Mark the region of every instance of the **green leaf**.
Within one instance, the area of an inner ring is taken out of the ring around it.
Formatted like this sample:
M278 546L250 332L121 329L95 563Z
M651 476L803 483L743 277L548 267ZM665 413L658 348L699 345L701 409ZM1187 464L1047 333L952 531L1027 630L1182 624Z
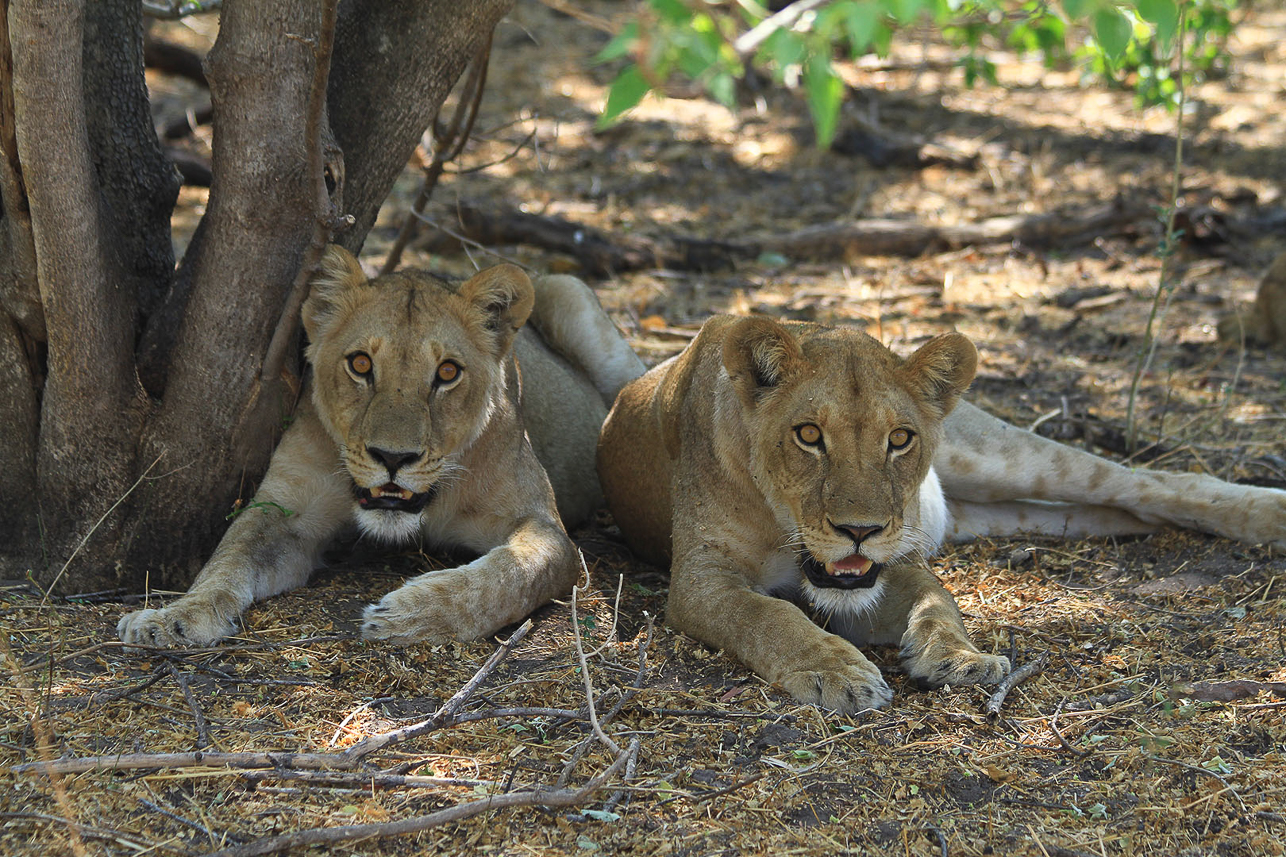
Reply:
M735 80L731 74L726 72L720 72L711 77L707 85L707 89L711 96L721 104L730 109L735 106Z
M877 31L882 27L882 15L879 5L874 2L860 2L853 4L848 10L844 22L854 58L864 54L875 38Z
M806 49L803 39L800 35L784 29L778 29L765 40L763 47L774 64L779 74L788 67L802 62L806 54Z
M1163 50L1168 51L1178 28L1179 20L1179 9L1174 0L1137 0L1137 11L1142 19L1155 25L1157 40Z
M829 147L835 135L841 101L843 96L843 84L833 69L828 59L823 56L814 56L804 67L804 83L808 104L813 118L817 145L821 150Z
M1095 4L1095 0L1062 0L1062 6L1069 20L1075 20L1084 18Z
M1115 62L1124 54L1132 35L1132 27L1128 19L1116 8L1108 6L1100 9L1093 14L1093 25L1095 37L1100 47L1109 60Z
M649 0L649 4L663 19L676 24L684 24L690 21L693 15L693 11L680 0Z
M621 817L618 813L601 810L587 809L582 811L583 815L594 820L602 822L612 822L619 821Z
M926 0L887 0L887 4L891 13L900 24L911 24L927 6Z
M597 127L604 128L614 123L623 113L637 105L651 88L636 64L629 64L611 84L603 114L598 121Z
M601 63L615 60L627 55L639 37L639 26L637 22L631 22L626 24L618 34L610 40L608 44L593 58L592 62Z

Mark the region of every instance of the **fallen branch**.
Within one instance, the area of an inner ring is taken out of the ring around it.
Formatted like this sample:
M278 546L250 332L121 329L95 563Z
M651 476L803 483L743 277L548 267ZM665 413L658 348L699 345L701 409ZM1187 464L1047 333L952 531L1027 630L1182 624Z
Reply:
M935 249L1017 242L1031 246L1064 244L1113 231L1151 216L1150 210L1143 205L1118 199L1081 213L1059 212L1042 214L997 216L977 222L948 226L936 226L915 222L885 219L867 219L814 226L783 234L760 237L755 243L759 251L773 251L797 258L822 259L855 256L917 256Z
M451 234L444 229L426 235L423 246L430 250L444 249L464 239L486 245L524 244L573 256L588 275L606 276L616 272L653 268L692 270L717 270L730 267L736 260L754 258L754 248L743 243L672 236L656 238L614 235L586 225L554 216L538 215L507 208L486 210L462 202L454 208L456 219Z
M416 724L369 737L340 752L306 753L274 752L242 752L140 753L61 759L27 763L12 767L13 773L37 772L46 774L73 773L101 770L148 769L167 769L204 766L237 769L322 770L340 771L357 769L368 754L436 729L456 723L456 712L496 666L531 629L531 621L527 620L509 639L499 647L467 683L429 718ZM478 716L463 715L460 721L482 719Z
M775 252L797 259L819 260L855 256L916 256L938 249L1017 242L1031 246L1064 245L1098 237L1148 218L1151 213L1144 205L1119 200L1084 211L1001 216L959 225L938 226L912 221L873 218L816 225L794 231L736 240L705 239L675 235L645 237L616 235L558 217L532 214L512 209L483 209L466 203L456 207L457 222L449 234L444 227L424 238L427 249L440 250L464 239L486 245L525 244L574 257L588 275L600 276L637 269L719 270L756 257L764 252Z
M210 857L252 857L302 846L320 845L417 833L502 808L532 806L559 808L580 805L637 757L641 744L636 736L623 751L602 729L594 705L594 696L576 613L577 587L572 588L572 625L579 662L584 680L588 718L593 730L593 737L616 754L613 763L579 788L538 788L492 796L454 806L426 815L397 821L328 828L313 828L263 839L213 853ZM437 720L451 717L503 657L532 626L528 619L511 638L497 650L472 679L444 704L434 716L420 724L381 734L354 745L346 753L357 759L386 746L421 733Z
M1048 660L1048 653L1043 652L1035 659L1009 673L999 684L996 690L989 699L985 707L985 712L988 719L993 720L997 718L1008 694L1016 687L1037 674L1044 668Z
M1212 701L1229 702L1257 696L1262 692L1266 691L1277 697L1286 697L1286 682L1262 682L1250 680L1231 680L1219 682L1196 682L1177 686L1174 691L1175 695L1202 701Z
M579 788L550 790L536 789L491 796L451 807L426 815L396 821L327 828L313 828L263 839L211 853L208 857L252 857L304 846L323 845L375 838L382 838L420 832L473 817L480 814L503 808L539 806L549 808L569 807L582 804L625 766L632 753L637 751L639 742L636 737L627 749L621 752L611 765Z

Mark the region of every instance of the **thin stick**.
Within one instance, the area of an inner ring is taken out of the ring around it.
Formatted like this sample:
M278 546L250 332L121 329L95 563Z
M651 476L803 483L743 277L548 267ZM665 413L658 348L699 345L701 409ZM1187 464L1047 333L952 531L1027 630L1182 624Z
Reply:
M1043 652L1036 659L1013 671L1000 682L996 690L989 699L985 707L985 712L988 719L993 720L998 717L1007 695L1016 687L1040 672L1045 666L1048 660L1048 653Z
M364 757L388 746L405 741L440 727L444 721L449 720L487 678L494 669L531 630L532 623L529 618L491 656L467 683L441 706L431 717L419 723L371 736L351 746L340 755L354 765Z
M429 788L456 787L473 788L479 786L491 787L498 784L494 781L489 780L381 773L318 771L297 771L275 770L244 774L245 782L252 785L269 780L302 782L327 787L339 787L350 786L367 789L382 788Z
M553 790L535 789L492 796L447 808L427 815L391 822L302 830L294 833L267 838L212 853L209 857L253 857L303 846L322 845L417 833L447 824L464 820L493 810L514 807L540 806L550 808L579 805L611 779L627 762L638 743L637 737L628 749L620 753L611 765L579 788Z
M375 705L380 704L394 700L395 697L386 696L374 698L363 703L358 706L346 715L337 727L327 746L332 747L336 744L348 723L360 713L365 710Z
M27 763L10 768L11 772L74 773L97 770L160 769L203 766L253 769L272 768L303 770L353 770L371 753L454 722L455 713L497 665L530 630L532 621L527 620L484 664L469 682L427 720L396 730L371 736L339 753L240 752L234 753L142 753L61 759Z
M181 823L191 828L206 834L212 842L217 842L222 835L237 842L244 841L242 837L230 833L216 834L207 827L199 823L179 815L145 799L139 798L139 802L143 807Z
M1155 761L1180 767L1198 774L1204 775L1216 780L1224 786L1226 791L1231 792L1238 801L1244 811L1249 809L1238 791L1221 776L1215 772L1202 767L1177 760L1169 759L1151 754L1147 754L1146 758Z
M600 723L605 724L611 722L630 700L641 690L646 669L646 656L652 637L654 625L652 616L645 611L644 615L647 621L647 632L639 647L639 667L633 684L607 713L600 719ZM579 743L573 750L569 759L565 764L558 782L559 786L565 785L573 770L586 753L596 736L592 734Z
M1163 294L1167 294L1167 284L1170 260L1174 254L1175 222L1181 185L1181 172L1183 161L1183 115L1186 105L1186 86L1184 80L1184 46L1188 22L1187 12L1184 4L1179 4L1178 38L1176 51L1178 56L1178 109L1176 115L1176 139L1170 205L1166 221L1157 291L1154 295L1145 328L1143 341L1133 375L1127 403L1126 426L1126 451L1134 453L1137 433L1135 414L1137 398L1142 378L1150 366L1155 354L1156 344L1153 328ZM1169 289L1173 293L1174 286L1170 284Z
M602 743L614 753L620 754L620 748L603 730L599 722L595 708L593 688L586 657L582 643L577 614L577 606L578 586L573 586L571 598L571 615L575 646L583 680L588 708L588 714L591 727L594 733Z
M1082 757L1089 755L1089 751L1074 747L1062 734L1057 726L1057 720L1061 713L1066 702L1065 698L1060 701L1050 721L1050 728L1056 738L1063 747L1077 756Z
M210 745L211 741L206 720L202 711L192 691L185 675L178 670L173 661L167 661L169 672L179 686L189 707L193 714L197 735L196 747L199 751Z
M65 825L77 846L74 850L76 854L88 855L80 838L85 837L98 839L134 848L139 853L156 849L157 845L141 838L138 834L117 829L100 827L85 824L63 817L39 812L0 812L0 819L37 822L45 825L52 823Z
M824 4L830 0L797 0L765 19L735 40L732 47L740 56L746 56L754 52L757 47L777 30L792 26L803 14Z
M404 250L418 230L418 215L423 211L448 163L459 157L471 134L478 115L485 86L493 35L489 33L472 60L450 123L435 146L431 162L424 168L422 185L380 270L381 275L390 273L398 267Z
M39 606L42 610L48 601L50 595L72 562L106 518L138 487L165 454L164 449L135 481L100 517L78 543L57 574L45 590Z

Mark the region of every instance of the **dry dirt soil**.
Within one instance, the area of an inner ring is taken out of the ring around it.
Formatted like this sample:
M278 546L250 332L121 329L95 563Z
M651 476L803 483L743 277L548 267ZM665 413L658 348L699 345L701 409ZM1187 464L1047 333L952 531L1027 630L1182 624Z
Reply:
M251 609L237 638L212 651L126 654L115 642L115 620L143 596L46 600L18 586L3 596L5 691L0 697L0 852L8 854L186 854L253 845L279 833L416 819L490 796L493 805L468 820L331 847L344 854L535 854L1260 855L1286 854L1286 561L1261 549L1178 531L1133 540L992 540L948 550L934 562L980 647L1043 666L988 719L986 689L918 690L899 673L894 650L872 650L896 692L890 710L851 718L797 705L736 663L664 627L665 575L632 559L606 516L576 534L589 569L574 623L569 602L539 610L533 628L462 706L474 718L391 745L356 773L303 771L281 756L261 769L179 757L134 768L44 776L11 766L55 758L157 753L325 753L430 717L497 649L494 640L442 647L366 645L355 633L361 607L417 572L452 562L442 555L338 552L310 586ZM921 137L933 157L899 166L812 148L808 113L792 93L748 90L735 113L681 91L646 103L610 131L593 128L615 68L590 63L631 4L584 2L573 17L527 0L498 29L476 137L436 190L405 263L462 275L501 256L539 270L581 271L577 257L524 244L450 246L465 207L562 219L622 240L672 238L749 243L811 227L875 216L942 228L1004 215L1080 216L1097 205L1142 206L1145 215L1052 242L935 244L912 256L876 256L848 243L744 255L713 271L656 266L586 277L647 362L676 353L711 312L753 313L861 326L901 352L947 329L969 333L982 353L973 399L1016 423L1121 459L1128 399L1160 277L1158 211L1169 199L1174 163L1175 115L1133 107L1131 95L997 51L1001 86L968 89L932 36L901 39L890 56L844 67L850 91L841 134L873 122L889 134ZM1160 298L1154 349L1137 391L1138 424L1148 466L1286 487L1286 356L1218 345L1213 326L1235 303L1248 300L1265 265L1285 247L1286 12L1260 8L1237 30L1229 73L1196 86L1185 123L1181 192L1186 238L1170 261L1177 286ZM596 707L613 742L639 745L627 771L575 808L496 808L503 795L588 782L615 758L591 737L573 629L583 635ZM421 181L411 165L367 244L363 261L379 265ZM153 76L160 110L203 97ZM205 190L186 188L176 220L180 235L203 208ZM200 22L172 37L208 42L213 26Z

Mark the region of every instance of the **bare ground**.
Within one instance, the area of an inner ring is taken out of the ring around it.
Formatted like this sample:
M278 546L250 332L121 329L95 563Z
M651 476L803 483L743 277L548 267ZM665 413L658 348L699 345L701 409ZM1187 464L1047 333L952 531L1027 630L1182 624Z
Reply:
M657 624L640 674L646 614L663 616L666 577L630 558L606 516L577 534L591 572L579 615L601 714L640 685L605 730L622 745L638 737L641 752L625 790L612 783L580 809L501 809L417 834L340 845L345 853L547 854L1270 855L1286 853L1285 561L1259 549L1177 531L1137 540L984 542L948 551L936 563L980 646L1026 664L1047 653L1045 668L1009 694L998 718L985 717L985 689L916 690L897 670L895 651L873 650L896 692L891 710L849 719L795 704L733 662ZM393 557L340 550L310 586L251 609L241 636L219 649L167 657L124 653L114 642L120 595L48 602L18 583L3 593L4 718L0 727L0 853L202 853L287 831L409 819L490 795L587 780L612 761L599 745L577 760L588 724L535 714L493 717L430 732L371 758L373 767L457 781L381 787L360 779L332 785L211 765L43 776L10 767L58 757L194 751L329 751L428 716L477 670L494 643L396 648L363 644L355 632L362 606L444 557L409 553ZM869 215L953 226L995 215L1079 210L1114 198L1163 205L1173 164L1173 115L1133 109L1129 94L1080 85L1078 76L997 54L1005 88L964 89L936 46L908 39L886 60L846 68L854 113L977 159L975 167L873 167L865 158L810 150L807 114L791 95L764 91L734 114L693 97L650 101L618 128L595 134L592 125L613 71L587 62L607 36L538 4L522 4L498 32L483 115L462 167L503 162L445 178L427 215L449 230L462 203L519 208L624 235L736 240ZM641 270L595 280L601 298L648 362L676 352L711 311L752 312L861 325L899 351L953 328L974 337L983 359L972 398L1015 422L1119 458L1129 389L1158 280L1158 223L1146 217L1128 228L1044 248L1019 243L934 249L914 257L787 258L770 253L717 271ZM1218 346L1212 327L1233 302L1249 299L1258 275L1282 245L1286 56L1282 11L1260 10L1238 32L1231 75L1201 84L1186 130L1182 202L1204 208L1175 259L1181 285L1163 305L1156 351L1139 390L1140 436L1157 443L1148 466L1211 472L1235 480L1286 486L1286 357ZM521 707L580 709L585 702L568 603L539 610L532 630L465 705L466 712ZM521 245L431 253L420 244L404 262L465 274L497 252L539 270L577 270L574 258ZM419 178L409 169L366 247L366 262L380 263ZM179 226L204 204L204 191L186 188ZM584 9L619 20L620 3L584 3Z

